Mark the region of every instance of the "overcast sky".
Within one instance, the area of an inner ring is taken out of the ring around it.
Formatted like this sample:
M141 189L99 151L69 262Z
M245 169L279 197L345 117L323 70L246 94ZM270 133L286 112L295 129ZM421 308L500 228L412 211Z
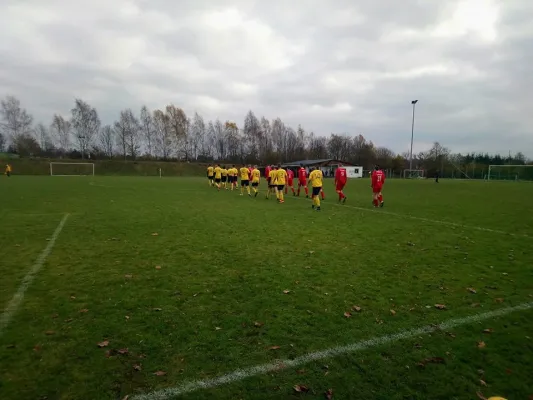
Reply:
M281 118L285 123L324 135L332 133L362 134L376 144L401 153L409 149L412 112L411 100L418 99L415 118L415 151L424 150L435 140L455 151L522 152L533 158L533 0L381 0L365 1L343 0L275 0L271 1L239 0L0 0L0 96L16 95L37 120L49 123L55 112L68 116L75 97L80 97L98 109L103 123L111 123L125 107L138 111L143 104L156 109L172 103L183 108L190 116L196 110L207 119L235 120L241 126L246 112L252 108L257 117Z

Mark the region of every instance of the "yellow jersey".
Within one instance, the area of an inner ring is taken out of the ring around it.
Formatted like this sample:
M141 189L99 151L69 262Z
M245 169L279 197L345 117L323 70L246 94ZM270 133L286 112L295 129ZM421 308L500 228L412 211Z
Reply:
M221 179L221 176L222 168L218 167L217 166L214 170L215 175L215 179Z
M260 179L260 171L257 169L253 169L252 172L252 183L259 183Z
M210 177L212 177L214 173L214 168L211 166L210 165L207 169L207 175Z
M240 170L241 180L249 180L249 171L247 167L241 167Z
M309 180L311 181L312 187L321 187L323 186L322 182L323 176L322 171L317 169L317 170L312 171L309 176Z
M222 177L226 177L228 174L228 170L223 168L222 170L221 168L221 173Z
M286 185L287 173L284 169L281 168L276 171L277 174L275 175L277 176L276 180L276 184L279 185Z
M6 165L6 172L11 172L12 170L11 165L7 164L9 165Z
M269 172L270 184L273 185L277 185L277 170L272 170Z
M229 168L227 171L228 176L233 177L231 176L235 176L234 168Z

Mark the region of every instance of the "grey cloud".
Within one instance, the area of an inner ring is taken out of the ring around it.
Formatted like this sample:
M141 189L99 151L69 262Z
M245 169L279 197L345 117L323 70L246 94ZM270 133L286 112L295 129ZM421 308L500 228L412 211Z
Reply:
M104 123L111 123L122 108L140 109L142 103L154 108L173 102L192 114L196 110L209 119L217 117L241 121L250 108L259 116L279 117L292 126L299 124L319 134L335 132L363 133L378 145L385 145L398 152L406 151L410 137L411 111L410 100L418 97L415 151L437 139L453 150L503 152L522 151L533 157L531 98L533 83L529 68L533 60L533 3L527 0L499 3L496 41L485 41L472 31L456 37L431 36L434 29L452 16L458 1L387 0L372 2L341 0L331 3L315 0L303 2L232 0L185 0L178 2L167 0L116 0L106 8L101 0L86 5L87 17L71 8L66 15L63 7L68 1L54 0L47 6L57 15L54 21L42 21L19 12L14 23L9 11L0 15L0 60L0 95L15 94L38 120L49 122L54 111L67 115L75 97L84 98L98 109ZM236 25L230 31L216 30L202 24L204 13L229 9L241 10L248 30ZM138 5L141 15L124 13L119 8ZM292 61L291 65L280 68L275 61ZM24 3L29 7L43 3L29 0ZM334 108L345 103L351 106L350 110ZM11 1L9 5L20 7L22 3ZM253 85L248 92L241 85ZM262 29L258 37L254 28Z

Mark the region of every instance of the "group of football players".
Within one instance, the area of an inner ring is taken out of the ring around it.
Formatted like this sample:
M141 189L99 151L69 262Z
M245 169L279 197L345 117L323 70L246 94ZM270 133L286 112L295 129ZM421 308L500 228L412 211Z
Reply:
M321 211L321 199L325 200L325 194L323 188L323 172L318 168L312 168L308 176L307 171L302 164L297 171L298 185L296 190L294 186L294 173L292 169L285 169L280 165L270 165L265 168L264 174L267 182L266 200L275 193L277 201L281 204L285 202L284 198L290 188L293 196L300 196L301 189L304 189L306 197L309 197L308 180L312 187L311 197L313 202L312 209ZM238 169L233 165L229 168L219 164L207 166L207 177L210 185L218 190L237 190L239 186L238 179L240 175L240 195L243 196L246 190L247 195L252 197L251 188L254 197L258 197L261 173L257 166L244 165ZM386 177L381 169L376 166L372 174L373 204L376 207L384 205L381 190ZM347 171L343 166L339 165L335 172L335 188L340 203L345 204L347 199L344 193L344 188L347 182Z

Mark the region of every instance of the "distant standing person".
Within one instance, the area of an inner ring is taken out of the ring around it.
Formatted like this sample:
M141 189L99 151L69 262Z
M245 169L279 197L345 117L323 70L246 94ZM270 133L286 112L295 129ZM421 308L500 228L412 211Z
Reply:
M293 196L297 195L296 194L294 187L294 182L293 184L294 178L294 172L292 171L293 170L289 168L286 170L287 174L287 183L285 187L285 194L289 193L288 192L288 190L289 186L292 192Z
M12 170L12 168L10 164L6 164L5 169L5 175L8 177L10 177Z
M438 170L435 174L435 182L438 183L439 183L439 172Z
M382 193L382 189L385 182L385 175L379 166L376 165L371 178L372 182L371 186L373 191L373 203L374 207L382 206L383 208L384 204Z
M339 196L339 202L345 203L347 199L346 195L344 194L343 190L347 182L347 172L345 168L341 165L339 165L339 166L335 172L335 178L334 182L336 190Z
M214 182L213 183L214 175L214 168L210 163L207 168L207 176L209 184L209 186L213 186Z
M306 196L306 198L309 197L309 193L307 185L307 172L305 168L304 169L303 164L302 164L298 170L298 183L297 196L300 196L300 193L301 187L304 187Z

